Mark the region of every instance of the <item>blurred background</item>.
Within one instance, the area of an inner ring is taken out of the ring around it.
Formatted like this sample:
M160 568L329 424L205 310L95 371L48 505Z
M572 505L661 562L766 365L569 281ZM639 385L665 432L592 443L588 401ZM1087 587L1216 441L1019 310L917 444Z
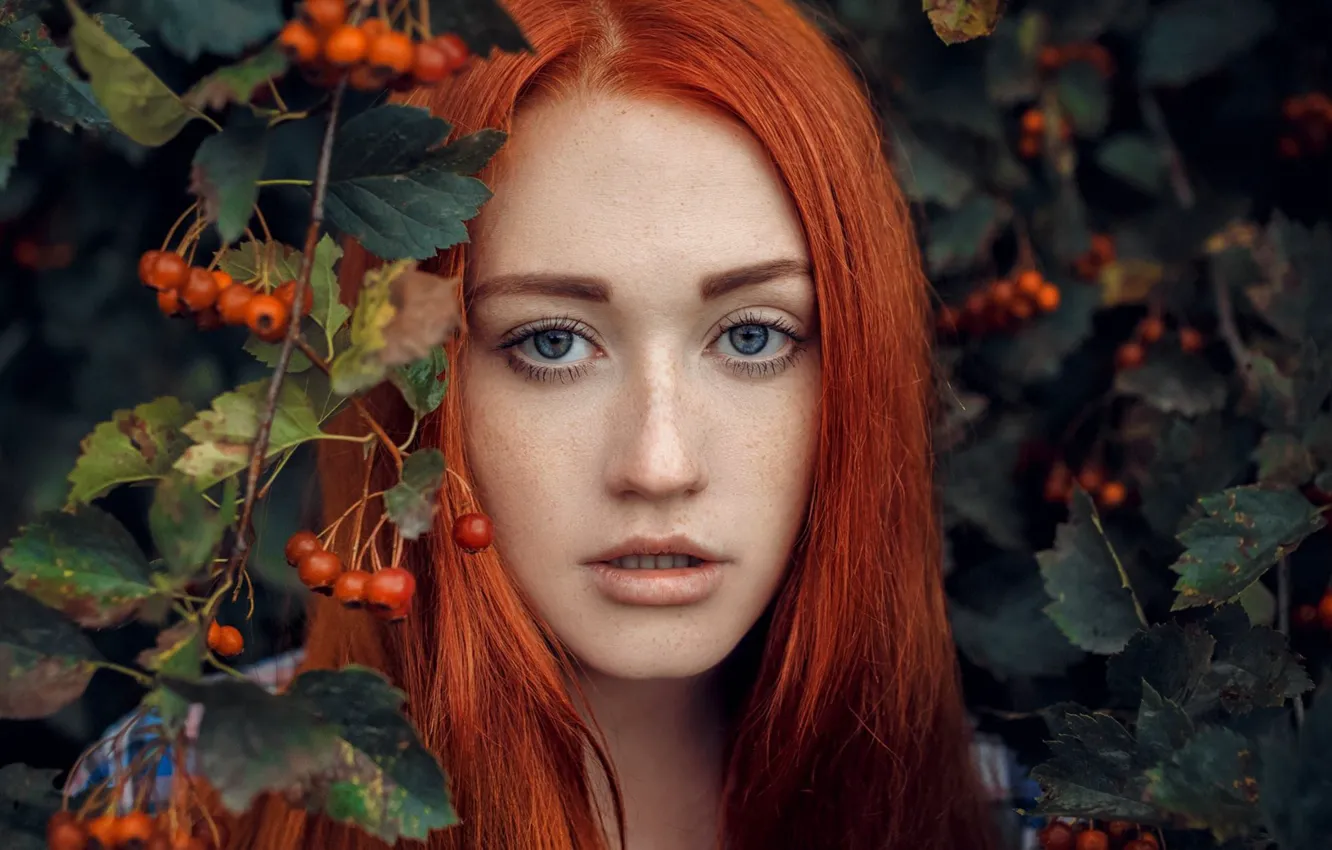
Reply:
M902 180L916 203L922 248L938 298L939 361L946 403L940 430L940 489L947 523L950 602L972 710L984 731L1002 736L1029 765L1043 756L1041 707L1069 698L1095 706L1104 687L1104 659L1074 647L1040 610L1049 602L1033 553L1050 547L1075 477L1094 495L1152 620L1170 609L1174 533L1196 496L1251 478L1260 429L1236 409L1229 381L1234 366L1216 276L1252 271L1220 263L1231 251L1276 239L1324 291L1332 288L1332 238L1327 225L1332 178L1328 141L1332 126L1332 4L1324 0L1013 0L994 36L948 47L936 37L917 0L823 0L809 5L863 74L880 108ZM7 540L33 515L62 507L81 440L114 412L168 394L204 408L215 395L263 374L234 328L201 333L186 321L165 319L136 277L136 263L188 205L190 159L205 130L197 122L163 148L145 150L111 131L74 130L35 121L0 194L0 531ZM257 517L256 613L246 627L244 665L299 642L304 592L282 560L282 542L316 506L309 456L299 452ZM100 672L81 701L41 722L0 722L0 761L64 768L108 725L134 707L142 693L125 677ZM84 6L129 18L149 44L135 51L179 92L223 61L202 51L192 62L157 48L140 0L111 0ZM1301 549L1289 590L1291 608L1317 603L1329 581L1328 541L1316 538ZM126 664L152 643L156 630L132 624L91 635L106 657ZM300 244L286 222L301 220L305 200L280 188L264 193L263 206L279 240ZM146 541L146 491L122 487L100 503ZM275 144L264 177L300 177L309 164L310 138ZM1313 671L1328 662L1328 631L1310 627L1292 636ZM1256 621L1276 622L1277 590L1267 578L1242 600ZM0 26L0 108L6 55L23 49ZM1262 311L1257 301L1235 306L1241 328ZM57 39L67 22L58 9L44 15ZM1332 308L1332 294L1310 307Z

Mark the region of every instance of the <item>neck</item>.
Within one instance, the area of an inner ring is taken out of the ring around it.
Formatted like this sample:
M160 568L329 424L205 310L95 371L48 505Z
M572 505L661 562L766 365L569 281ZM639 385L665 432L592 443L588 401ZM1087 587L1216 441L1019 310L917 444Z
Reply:
M716 672L688 679L631 680L612 678L584 670L579 681L587 701L584 712L589 712L604 734L607 753L618 776L625 812L626 846L619 845L607 778L592 765L595 799L612 850L696 850L713 847L718 824L723 775L724 732Z

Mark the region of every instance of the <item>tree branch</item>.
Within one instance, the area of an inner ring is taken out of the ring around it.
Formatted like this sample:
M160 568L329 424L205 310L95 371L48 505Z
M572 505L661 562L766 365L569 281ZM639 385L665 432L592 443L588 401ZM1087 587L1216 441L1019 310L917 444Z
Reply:
M354 395L347 397L349 401L362 417L373 433L383 445L393 459L398 470L401 471L403 463L401 451L365 406L361 399ZM318 368L327 375L331 375L331 368L305 340L298 337L295 343L296 347Z

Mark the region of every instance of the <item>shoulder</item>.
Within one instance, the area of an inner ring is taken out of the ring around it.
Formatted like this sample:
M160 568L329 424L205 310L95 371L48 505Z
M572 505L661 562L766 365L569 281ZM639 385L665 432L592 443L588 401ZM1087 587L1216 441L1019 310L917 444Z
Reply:
M107 780L121 770L127 769L142 750L157 738L157 714L151 710L141 713L136 711L119 719L105 730L66 782L66 791L73 795ZM298 648L272 657L240 669L246 678L274 692L283 687L295 674L304 658L304 649ZM152 774L137 772L120 785L121 798L128 805L136 798L144 782L153 783L145 795L152 801L165 799L170 787L173 761L169 756L158 760L157 770ZM190 706L186 727L187 738L192 740L196 737L203 711L202 706L195 704ZM212 674L203 678L207 681L218 680L227 674Z

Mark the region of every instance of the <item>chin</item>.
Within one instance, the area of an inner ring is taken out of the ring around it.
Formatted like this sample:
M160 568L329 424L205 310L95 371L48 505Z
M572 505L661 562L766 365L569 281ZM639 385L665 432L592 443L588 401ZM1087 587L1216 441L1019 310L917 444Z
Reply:
M678 619L673 623L607 625L605 629L585 629L582 634L566 634L565 645L590 673L609 678L627 680L681 679L700 676L719 666L739 643L744 633L734 634L731 629L709 629L683 624Z

